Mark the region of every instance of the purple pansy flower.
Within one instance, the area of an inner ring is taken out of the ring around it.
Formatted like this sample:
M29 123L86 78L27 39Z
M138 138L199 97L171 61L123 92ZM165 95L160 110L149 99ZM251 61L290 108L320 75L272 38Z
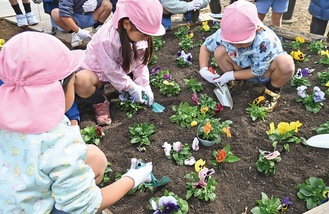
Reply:
M306 92L307 86L302 85L302 86L297 87L297 92L298 96L299 96L304 99L305 97L306 99L306 95L307 97L305 90Z
M163 78L167 80L171 80L171 75L169 74L163 74Z
M280 213L285 213L285 212L293 203L291 202L289 197L285 197L282 201L280 205L277 209L277 212Z
M178 59L184 56L185 56L185 54L184 50L179 51L177 53L177 57Z
M322 91L321 91L319 87L315 86L314 89L314 96L313 98L315 102L321 102L326 99L324 97L325 95L326 94Z
M159 74L161 70L161 68L160 67L156 67L151 70L151 74L154 76Z
M154 214L169 214L178 211L179 209L178 203L176 199L172 196L162 196L159 200L158 205L153 199L151 202L152 209L155 210Z

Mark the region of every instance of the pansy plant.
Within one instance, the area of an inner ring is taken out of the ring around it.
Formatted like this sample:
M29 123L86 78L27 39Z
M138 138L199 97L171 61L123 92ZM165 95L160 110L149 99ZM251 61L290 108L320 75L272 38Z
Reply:
M297 36L295 39L295 41L292 41L291 45L292 47L292 49L296 50L300 50L302 46L305 42L305 39L303 37Z
M326 72L318 72L317 74L320 80L321 84L321 85L329 87L329 73L328 71Z
M167 190L165 190L164 195L160 197L154 197L149 200L150 204L149 209L155 211L152 213L157 214L184 214L188 213L189 209L188 202L180 197L174 193Z
M306 79L307 76L315 70L313 69L305 68L299 69L301 68L297 69L296 74L292 77L291 84L292 87L298 87L303 85L306 86L311 86L311 85L310 81Z
M307 49L318 54L325 47L324 42L320 40L315 40L313 41L308 45Z
M186 165L194 165L195 161L194 157L192 155L191 149L191 145L189 144L183 144L179 141L175 142L172 145L167 142L165 142L162 146L164 149L165 155L169 158L173 159L177 165L181 166L185 164Z
M192 54L190 53L185 53L184 50L180 50L182 51L178 51L176 61L177 61L177 65L182 67L186 67L187 66L192 65Z
M275 166L276 163L281 161L280 152L278 151L271 152L267 151L259 150L259 154L257 162L256 161L257 170L262 173L265 173L266 176L273 174L275 174L276 169Z
M98 126L88 126L80 130L82 138L83 138L84 142L88 144L92 144L99 145L99 144L101 140L105 135L101 126L97 125Z
M285 197L280 203L280 199L273 196L273 195L270 197L268 197L266 193L262 192L261 195L262 196L260 200L256 200L257 204L257 206L251 209L251 213L254 214L282 214L286 213L287 209L294 203L291 202L289 197Z
M250 106L246 108L246 113L251 117L252 121L257 121L255 120L260 119L264 121L266 116L268 113L268 112L264 107L260 107L258 103L252 103L248 105ZM265 98L264 96L260 96L255 102L260 102L264 100Z
M161 36L153 36L152 38L154 51L156 52L162 48L165 42L162 38Z
M175 37L179 39L180 40L185 37L186 39L186 36L188 33L190 29L190 27L188 26L181 26L183 27L179 27L174 33Z
M178 45L180 45L178 46L184 50L189 50L193 49L194 46L193 41L193 40L187 37L183 37L180 41Z
M273 146L275 150L279 144L283 144L284 149L288 151L289 151L289 143L294 143L298 144L303 141L305 141L304 137L299 137L298 134L298 130L302 125L303 124L298 121L287 123L289 122L280 122L276 129L273 122L270 123L270 129L266 132L268 136L272 143L272 147Z
M189 88L191 90L192 90L193 93L197 93L203 91L204 87L203 89L202 83L191 77L192 78L186 79L184 79L185 86Z
M313 130L315 130L317 134L329 134L329 120L321 124L320 125L320 126L316 128L313 128Z
M212 163L214 167L219 168L221 168L223 163L232 163L237 162L241 159L233 154L230 149L230 145L228 144L226 144L222 149L213 151L213 156L215 159L216 160L211 160L211 164Z
M314 113L318 113L321 109L323 105L323 101L325 100L325 94L320 88L316 86L313 88L313 92L311 94L307 94L307 87L305 86L300 86L298 87L297 88L297 93L298 97L296 99L297 102L302 102L304 105L307 111L313 112Z
M136 102L135 101L134 97L132 97L128 94L130 93L121 93L119 96L120 102L118 102L118 108L126 112L127 117L129 118L133 117L131 116L136 113L140 110L145 109L140 103Z
M311 178L306 179L305 183L298 184L296 187L298 191L297 194L298 198L306 202L306 206L309 210L319 205L325 200L327 196L326 195L329 190L329 186L328 185L327 187L322 178L313 177L309 177Z
M146 151L146 146L150 145L151 143L150 138L154 135L155 131L155 126L154 124L150 124L143 122L145 123L133 123L135 124L131 127L129 127L129 129L131 137L131 143L134 144L139 144L138 146L138 150L141 151Z
M216 188L217 181L211 176L215 173L215 169L209 169L205 167L203 166L199 171L191 172L185 175L184 177L188 180L186 184L187 190L186 196L186 200L190 199L192 196L204 201L214 201L217 197L215 192ZM200 164L198 160L195 164L198 165ZM194 168L198 169L200 168L196 167Z
M327 65L328 67L329 63L329 51L328 49L326 50L321 50L320 54L321 56L320 60L319 58L319 63L322 64Z

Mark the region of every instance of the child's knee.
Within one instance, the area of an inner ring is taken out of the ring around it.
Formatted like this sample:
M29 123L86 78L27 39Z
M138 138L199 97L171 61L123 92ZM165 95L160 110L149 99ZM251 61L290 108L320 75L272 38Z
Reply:
M216 60L216 61L226 58L224 57L228 57L226 49L224 46L221 45L217 47L214 52L214 57Z
M284 75L286 75L293 76L293 75L295 71L295 65L293 60L291 56L287 54L282 54L277 56L276 63L277 66L279 71Z

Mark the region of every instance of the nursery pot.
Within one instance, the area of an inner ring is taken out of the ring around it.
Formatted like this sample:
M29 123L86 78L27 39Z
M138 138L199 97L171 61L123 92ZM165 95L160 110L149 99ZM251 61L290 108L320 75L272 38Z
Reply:
M201 144L207 147L209 147L217 143L216 142L215 140L209 140L203 139L200 137L199 130L200 126L199 124L197 131L197 137L199 141L200 143L201 141Z

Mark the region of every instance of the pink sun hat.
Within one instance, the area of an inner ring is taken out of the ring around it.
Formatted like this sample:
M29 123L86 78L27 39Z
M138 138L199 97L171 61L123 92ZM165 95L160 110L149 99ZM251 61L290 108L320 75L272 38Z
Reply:
M78 50L71 51L59 40L56 37L42 33L34 32L23 32L13 37L5 44L0 52L0 78L4 83L0 88L0 129L28 134L36 134L48 131L54 128L63 119L65 111L65 101L64 92L62 87L60 81L78 69L84 59L84 50Z
M221 30L221 40L230 43L235 44L239 44L248 43L254 40L256 33L257 27L265 27L261 20L258 18L258 14L256 6L252 3L245 0L238 0L225 8L222 19L220 24Z
M165 34L165 30L161 22L162 20L163 8L159 0L118 0L116 7L117 8L113 16L112 20L114 28L118 30L118 23L123 17L128 17L130 21L134 24L139 31L147 35L154 36L160 36Z

